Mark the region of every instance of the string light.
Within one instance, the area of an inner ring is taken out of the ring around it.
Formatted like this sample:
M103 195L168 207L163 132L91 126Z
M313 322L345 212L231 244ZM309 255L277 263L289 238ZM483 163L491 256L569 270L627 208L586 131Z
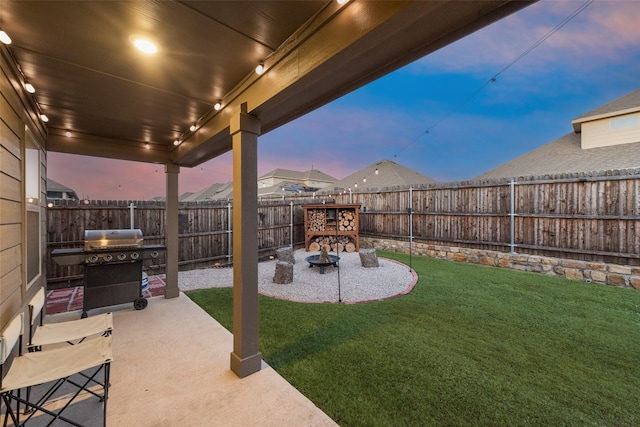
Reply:
M155 44L151 41L147 39L140 38L136 38L133 42L134 46L143 53L146 54L151 55L157 53L158 49Z
M0 42L4 43L4 44L8 45L12 43L12 41L8 34L4 31L0 30Z
M204 114L194 123L189 126L188 131L183 132L181 136L177 139L174 140L173 145L177 146L181 144L182 140L184 140L187 133L188 132L195 132L198 128L198 123L204 118L206 114ZM219 111L222 107L222 100L219 100L219 101L215 103L213 107L215 111Z

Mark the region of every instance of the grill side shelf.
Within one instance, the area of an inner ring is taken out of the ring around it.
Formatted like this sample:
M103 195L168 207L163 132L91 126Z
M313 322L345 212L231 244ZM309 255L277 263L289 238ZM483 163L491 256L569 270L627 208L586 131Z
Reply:
M84 263L85 259L84 252L82 248L67 248L63 249L54 249L51 253L51 257L57 264L61 266L65 266L80 265Z

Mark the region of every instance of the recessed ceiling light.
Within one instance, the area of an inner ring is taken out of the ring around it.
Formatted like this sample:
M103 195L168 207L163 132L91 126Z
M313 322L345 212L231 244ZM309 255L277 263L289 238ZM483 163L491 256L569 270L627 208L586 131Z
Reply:
M176 146L180 145L180 142L177 138L175 141L174 139L173 145Z
M49 121L48 117L44 114L41 114L40 117L43 122L45 122L45 123Z
M27 91L28 92L33 94L36 91L33 85L30 83L26 81L25 82L25 88Z
M149 150L151 147L149 143L146 143L144 147L145 147L145 149Z
M134 46L139 50L144 53L147 54L155 54L158 50L155 44L151 41L147 39L141 38L135 38L133 41Z
M71 137L72 133L70 131L66 131L65 136L67 137Z
M189 130L192 132L194 132L197 128L195 124L194 124L190 126Z
M7 45L11 44L12 42L11 38L9 37L7 33L1 30L0 31L0 42L1 42Z
M263 74L264 70L264 65L261 63L256 67L255 72L259 75Z
M221 102L217 102L214 106L214 108L217 112L218 111L220 110L222 106Z

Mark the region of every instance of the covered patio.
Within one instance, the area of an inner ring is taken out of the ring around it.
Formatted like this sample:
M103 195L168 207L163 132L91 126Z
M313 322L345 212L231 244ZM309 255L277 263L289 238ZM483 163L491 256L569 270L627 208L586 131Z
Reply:
M177 298L152 297L146 309L135 311L130 303L111 307L114 317L113 348L114 360L111 365L111 382L107 410L107 424L117 426L133 425L144 426L241 426L254 425L279 427L284 426L335 426L333 421L270 367L263 362L259 372L241 380L229 369L229 352L233 339L232 334L181 292ZM102 426L101 405L91 396L85 395L65 411L66 415L88 426ZM47 321L54 322L78 318L81 312L73 311L48 316ZM41 414L27 425L47 425L51 418ZM96 309L95 313L103 312L108 309Z

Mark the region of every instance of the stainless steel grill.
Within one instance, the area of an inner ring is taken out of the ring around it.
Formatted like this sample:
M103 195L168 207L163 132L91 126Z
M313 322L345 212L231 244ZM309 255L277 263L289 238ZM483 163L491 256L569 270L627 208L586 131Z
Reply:
M52 252L52 257L58 265L84 265L84 282L83 317L86 317L88 310L133 301L135 309L142 309L146 307L148 301L141 295L143 259L157 259L165 254L166 248L162 245L145 245L141 230L137 229L112 230L85 230L84 248L64 249L57 249Z

